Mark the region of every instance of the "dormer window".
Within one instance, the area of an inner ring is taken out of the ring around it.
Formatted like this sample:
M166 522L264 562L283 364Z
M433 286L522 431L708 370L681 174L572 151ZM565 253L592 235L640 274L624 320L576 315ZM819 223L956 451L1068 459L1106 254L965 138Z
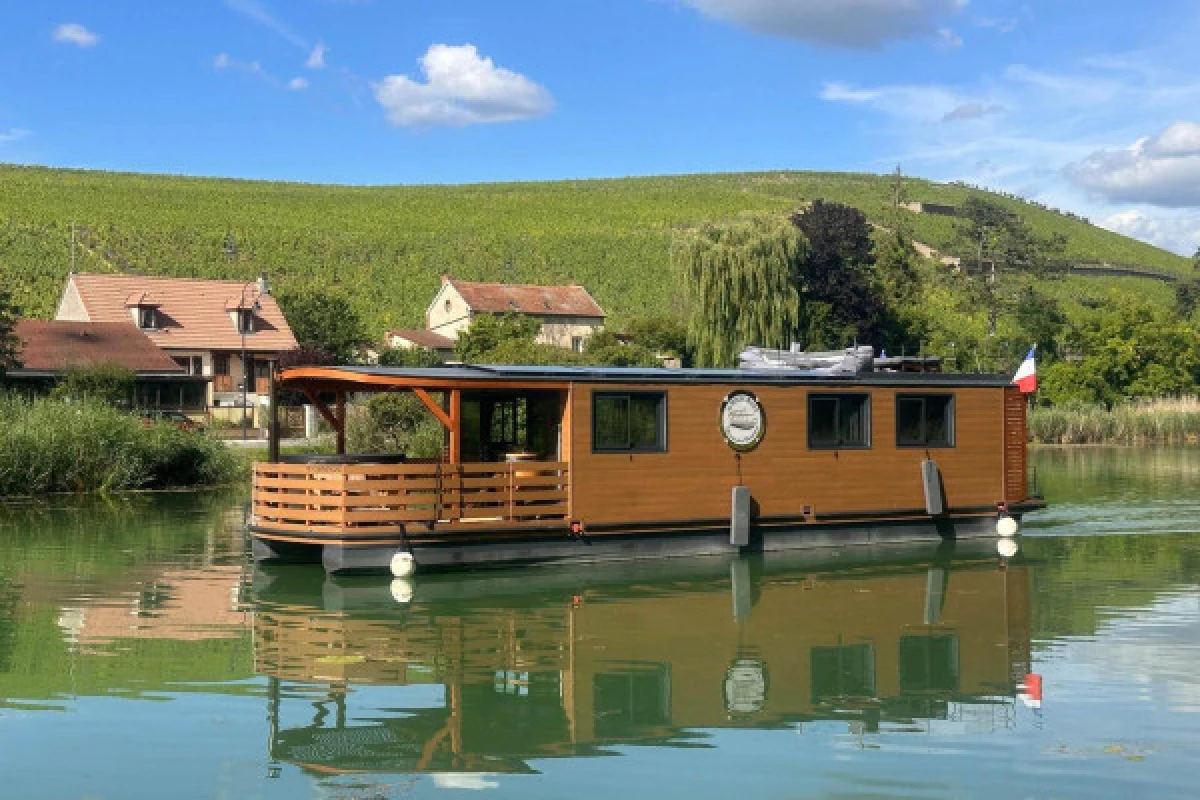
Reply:
M153 330L157 328L157 309L153 306L143 306L136 307L137 319L139 328L146 330Z
M251 334L255 332L255 321L253 309L238 309L236 316L238 330L239 334Z

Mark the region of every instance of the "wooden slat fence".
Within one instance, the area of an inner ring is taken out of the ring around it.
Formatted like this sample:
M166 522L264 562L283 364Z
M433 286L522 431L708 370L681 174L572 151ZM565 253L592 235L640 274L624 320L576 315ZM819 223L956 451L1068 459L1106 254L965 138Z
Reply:
M348 536L402 530L414 525L423 530L447 529L480 524L518 525L533 522L566 521L569 512L568 464L561 462L525 462L468 464L410 463L391 465L334 465L257 463L254 468L253 512L260 526L280 531L336 533Z

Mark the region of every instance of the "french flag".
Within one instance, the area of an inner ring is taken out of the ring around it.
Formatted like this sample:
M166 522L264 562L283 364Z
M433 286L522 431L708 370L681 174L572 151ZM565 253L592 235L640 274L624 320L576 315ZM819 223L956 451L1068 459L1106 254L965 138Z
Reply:
M1013 383L1018 386L1021 393L1031 393L1037 390L1037 381L1035 356L1036 344L1029 351L1025 358L1018 369L1013 379Z

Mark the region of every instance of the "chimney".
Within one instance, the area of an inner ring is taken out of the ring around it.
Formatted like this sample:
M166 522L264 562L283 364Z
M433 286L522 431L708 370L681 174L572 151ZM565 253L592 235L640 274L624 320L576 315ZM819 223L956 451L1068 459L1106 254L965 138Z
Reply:
M271 292L271 288L268 279L267 274L263 271L260 275L257 281L257 287L259 295L269 296Z

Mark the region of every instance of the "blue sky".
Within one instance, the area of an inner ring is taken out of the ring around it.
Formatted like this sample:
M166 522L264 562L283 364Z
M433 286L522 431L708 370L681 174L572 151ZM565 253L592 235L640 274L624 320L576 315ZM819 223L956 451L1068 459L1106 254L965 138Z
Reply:
M9 3L0 12L0 161L110 169L346 183L466 182L762 169L893 170L941 180L965 179L1078 211L1105 225L1188 254L1200 244L1200 2L1157 0L1136 4L1103 0L467 0L49 0Z

